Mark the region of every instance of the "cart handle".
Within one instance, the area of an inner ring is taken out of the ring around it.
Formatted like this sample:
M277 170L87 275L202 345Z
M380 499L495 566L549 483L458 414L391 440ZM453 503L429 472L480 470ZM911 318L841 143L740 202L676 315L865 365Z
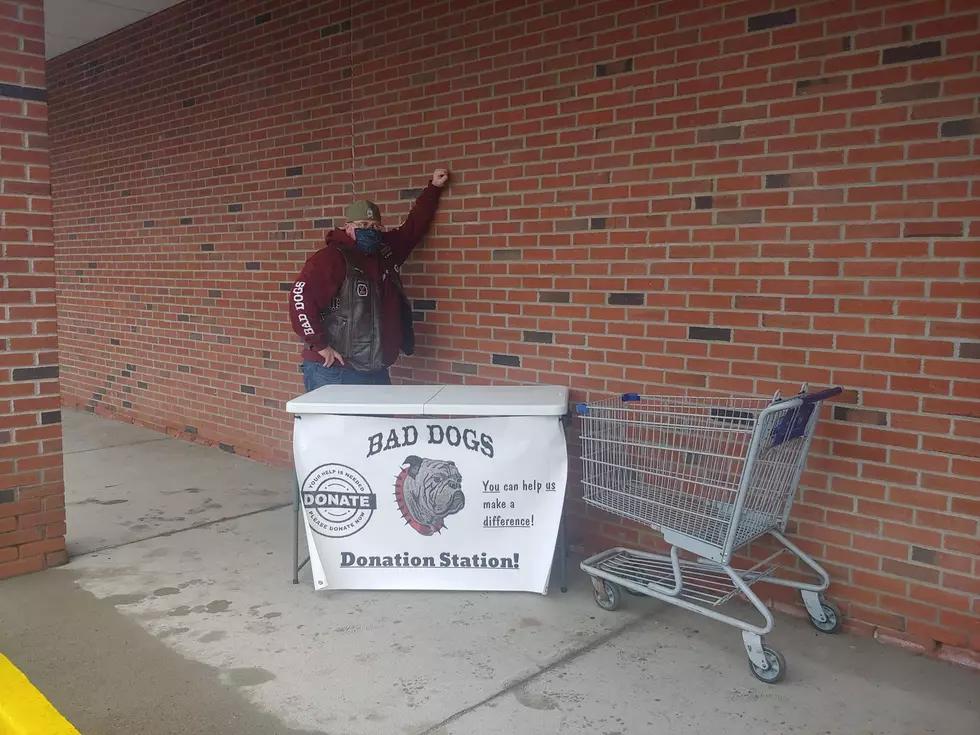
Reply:
M626 393L621 395L621 400L624 402L637 402L642 400L640 393ZM580 403L576 405L576 413L581 416L589 415L590 407L587 403Z
M807 394L798 397L804 405L819 402L842 394L844 388L838 387L833 387L815 393Z

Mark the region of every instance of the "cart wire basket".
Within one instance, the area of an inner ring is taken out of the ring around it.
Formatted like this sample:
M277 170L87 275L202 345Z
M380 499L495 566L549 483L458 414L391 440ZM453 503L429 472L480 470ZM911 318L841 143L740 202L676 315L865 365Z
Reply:
M762 637L773 629L773 615L750 587L759 580L800 590L813 626L826 633L838 632L842 623L838 607L822 598L830 579L824 569L783 535L816 428L822 402L843 392L839 387L808 394L806 384L796 396L783 400L778 393L771 399L753 397L649 396L633 394L577 406L582 422L583 499L592 506L660 531L671 548L668 556L621 548L607 550L583 561L580 567L592 577L597 604L609 611L620 606L623 590L635 595L647 595L741 629L752 673L763 682L776 683L784 677L787 665L781 653L763 644ZM778 541L778 551L750 568L738 570L731 565L733 554L766 534ZM776 576L778 558L789 552L819 576L818 584ZM718 607L740 594L763 616L762 626L721 612ZM694 561L681 561L679 551L698 557Z

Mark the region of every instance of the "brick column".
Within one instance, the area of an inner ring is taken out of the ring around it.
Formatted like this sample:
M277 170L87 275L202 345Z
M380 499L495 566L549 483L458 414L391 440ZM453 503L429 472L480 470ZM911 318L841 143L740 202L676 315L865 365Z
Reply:
M50 197L44 47L43 0L0 0L0 579L67 562L58 372L53 234Z

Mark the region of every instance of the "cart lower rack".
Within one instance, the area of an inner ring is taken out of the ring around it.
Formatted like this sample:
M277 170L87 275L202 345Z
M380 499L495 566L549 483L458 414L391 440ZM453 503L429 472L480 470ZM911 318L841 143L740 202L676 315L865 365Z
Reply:
M800 590L813 626L824 632L837 632L842 624L838 608L822 598L830 580L824 569L783 535L818 419L821 402L842 392L839 387L809 394L805 385L798 395L790 399L678 397L629 395L577 407L583 423L582 448L584 499L590 505L659 530L671 547L669 556L619 548L608 550L583 561L580 567L592 577L597 604L610 611L621 605L622 589L634 595L647 595L741 629L752 673L767 684L782 680L787 666L782 655L761 641L773 626L773 615L750 587L759 580ZM748 568L736 569L731 563L734 554L765 535L774 539L779 550ZM790 554L815 573L820 582L808 582L776 576L780 558ZM763 616L762 624L749 623L717 609L737 595L745 598ZM679 558L682 551L697 557L694 561Z

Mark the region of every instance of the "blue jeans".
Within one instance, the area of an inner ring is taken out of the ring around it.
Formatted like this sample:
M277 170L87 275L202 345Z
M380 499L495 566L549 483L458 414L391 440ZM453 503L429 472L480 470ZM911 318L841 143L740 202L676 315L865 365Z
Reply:
M361 373L335 365L330 367L309 361L303 361L302 368L305 391L309 392L326 385L391 385L390 378L387 370L370 373Z

